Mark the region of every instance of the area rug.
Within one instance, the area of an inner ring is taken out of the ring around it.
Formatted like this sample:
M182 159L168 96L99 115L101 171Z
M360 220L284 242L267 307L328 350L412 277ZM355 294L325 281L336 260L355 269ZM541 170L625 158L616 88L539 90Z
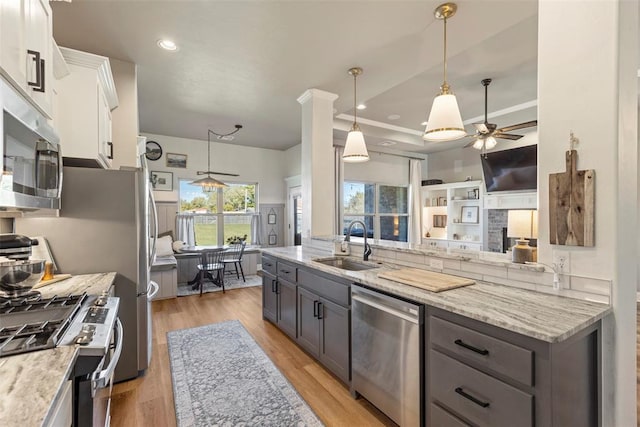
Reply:
M318 418L257 344L238 320L232 320L199 327L167 332L177 422L179 426L323 426Z
M245 276L246 282L243 282L242 278L238 279L234 276L225 276L225 290L249 287L262 286L262 278L256 275ZM177 296L182 296L195 295L200 293L199 288L193 289L189 284L183 283L185 284L178 284ZM209 281L205 281L203 293L222 291L222 288Z

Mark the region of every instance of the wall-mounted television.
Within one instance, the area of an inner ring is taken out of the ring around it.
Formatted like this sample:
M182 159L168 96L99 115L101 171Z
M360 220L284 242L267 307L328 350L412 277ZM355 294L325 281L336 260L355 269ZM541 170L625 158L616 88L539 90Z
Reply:
M500 151L490 152L485 155L481 154L481 161L486 189L487 192L509 191L532 190L537 190L537 145L532 145Z

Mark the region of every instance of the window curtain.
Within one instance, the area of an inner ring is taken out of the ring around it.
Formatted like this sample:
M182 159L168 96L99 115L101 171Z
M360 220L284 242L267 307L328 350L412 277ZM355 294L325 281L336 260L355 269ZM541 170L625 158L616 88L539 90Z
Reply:
M335 194L336 199L335 202L335 234L339 236L343 234L343 192L344 170L344 164L342 156L345 148L336 146L334 149L334 172Z
M409 159L409 223L408 242L414 244L421 244L421 230L422 232L421 221L422 214L421 209L422 204L421 199L421 183L422 179L421 172L421 160Z
M258 213L253 215L252 214L250 226L251 230L251 241L253 245L257 245L261 246L263 244L262 239L262 216Z
M193 215L180 214L176 216L176 220L177 240L184 242L186 246L195 246L195 220Z

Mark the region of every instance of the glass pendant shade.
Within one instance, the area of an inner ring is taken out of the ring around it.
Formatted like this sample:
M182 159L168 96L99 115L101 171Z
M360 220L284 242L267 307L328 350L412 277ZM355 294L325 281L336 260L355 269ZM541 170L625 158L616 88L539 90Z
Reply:
M206 193L212 192L219 188L223 188L227 186L224 183L208 176L207 177L196 180L190 183L193 185L201 186L203 191Z
M423 138L429 141L447 141L459 139L465 136L466 134L456 98L454 94L448 93L439 95L434 99Z
M359 130L351 130L348 134L343 154L343 161L348 162L364 162L370 160L363 135L363 133Z

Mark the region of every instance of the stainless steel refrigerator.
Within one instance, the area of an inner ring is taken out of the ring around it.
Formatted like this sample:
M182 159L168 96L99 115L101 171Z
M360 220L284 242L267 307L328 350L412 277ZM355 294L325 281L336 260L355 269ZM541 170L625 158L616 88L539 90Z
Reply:
M49 243L59 273L79 274L116 271L115 294L121 298L119 314L124 330L124 338L122 355L115 372L115 382L138 377L149 365L151 354L151 322L149 298L150 278L150 268L153 258L150 240L150 224L154 224L152 216L155 206L146 168L127 170L107 170L86 168L64 167L60 217L26 218L15 219L15 232L29 236L45 236Z

